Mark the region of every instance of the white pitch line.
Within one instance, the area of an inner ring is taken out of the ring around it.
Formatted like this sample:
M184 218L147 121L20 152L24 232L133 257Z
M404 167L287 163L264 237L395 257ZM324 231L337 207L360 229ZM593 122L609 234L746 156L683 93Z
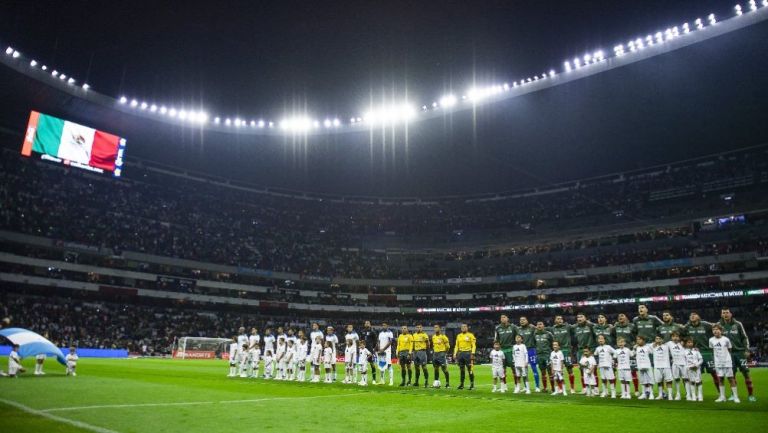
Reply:
M58 422L98 433L118 433L117 431L89 424L84 422L73 420L44 412L44 411L34 409L14 401L4 399L0 399L0 402L18 409L24 412Z
M301 397L271 397L255 399L208 401L178 402L156 403L117 404L68 407L51 408L39 411L46 413L52 412L73 411L101 409L137 408L146 407L186 406L202 405L225 404L251 403L260 402L288 400L300 400L324 398L331 398L355 396L361 395L364 391L354 393L307 396ZM387 391L391 393L396 391Z

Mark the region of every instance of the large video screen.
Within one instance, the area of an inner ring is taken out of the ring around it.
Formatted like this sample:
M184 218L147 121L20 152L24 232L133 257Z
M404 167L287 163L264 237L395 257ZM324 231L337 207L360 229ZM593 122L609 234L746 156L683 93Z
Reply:
M32 110L29 120L21 153L25 156L32 156L33 153L40 154L42 159L101 173L112 172L115 177L121 177L126 140L116 135L108 133Z

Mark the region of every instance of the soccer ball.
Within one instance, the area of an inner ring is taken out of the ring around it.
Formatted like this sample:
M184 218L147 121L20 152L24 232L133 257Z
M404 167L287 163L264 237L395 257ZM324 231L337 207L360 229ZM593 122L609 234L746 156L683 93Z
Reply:
M441 383L440 380L434 380L433 385L434 388L439 388L441 387Z

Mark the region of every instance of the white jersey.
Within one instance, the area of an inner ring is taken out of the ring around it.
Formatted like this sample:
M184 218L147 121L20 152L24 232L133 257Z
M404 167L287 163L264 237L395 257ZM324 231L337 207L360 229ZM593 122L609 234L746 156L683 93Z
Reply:
M310 332L310 336L309 341L311 342L311 346L313 347L317 345L317 337L320 337L321 341L324 341L324 335L322 331L318 330Z
M241 348L249 343L249 338L246 334L242 334L237 337L237 339L238 347Z
M637 346L635 350L636 363L637 369L649 369L653 368L651 357L653 350L651 346L647 344L643 346Z
M364 348L359 350L358 357L357 361L359 365L362 365L367 366L368 362L368 358L373 355L372 354L367 348Z
M490 353L490 358L492 367L501 368L503 368L504 364L505 357L504 353L500 350L492 350Z
M559 351L552 351L550 355L550 364L553 371L558 372L562 372L565 363L565 359L564 355L562 351L558 350Z
M242 346L238 346L238 343L237 343L232 342L229 346L229 358L231 363L235 363L238 359L239 351Z
M605 368L613 366L613 361L615 352L614 348L608 345L600 345L595 350L595 354L599 367L603 367Z
M238 360L241 364L245 364L246 362L250 360L248 352L243 350L239 348L238 351Z
M325 340L326 342L330 341L332 344L332 348L334 356L335 355L337 351L337 347L339 343L339 340L337 335L335 334L325 335Z
M313 345L315 346L312 346L310 356L310 360L313 364L318 365L322 363L322 357L323 349L321 345L317 344Z
M515 344L513 347L513 358L515 367L527 367L529 358L528 357L527 347L523 344Z
M703 358L701 354L698 349L694 348L690 349L686 349L684 354L687 368L691 369L698 368L703 364Z
M353 345L349 346L345 346L345 363L350 364L355 364L357 361L357 348Z
M619 348L614 351L614 357L617 361L617 366L619 370L631 370L631 363L632 351L625 347L623 348Z
M263 338L264 344L264 353L266 354L267 351L270 351L274 356L275 352L275 347L276 339L274 335L270 334L269 335L265 335Z
M331 365L335 363L334 354L334 352L332 348L328 347L326 347L323 352L323 360L324 364L329 365Z
M256 334L254 335L249 336L249 339L248 344L249 350L254 351L258 349L260 349L260 341L261 339L259 335Z
M291 364L295 362L295 346L288 346L287 345L285 354L282 360L283 362L287 364Z
M382 330L378 335L378 346L377 350L380 352L385 350L387 347L386 351L391 353L392 349L391 343L394 339L394 336L391 330Z
M284 361L287 350L287 344L285 343L278 343L277 345L277 349L275 355L275 359L280 361Z
M685 353L685 349L682 344L673 342L674 341L670 341L666 343L669 346L669 350L672 358L672 364L676 366L685 366L686 364Z
M670 352L669 348L666 344L662 344L657 346L653 344L653 364L654 368L659 369L670 368L671 364L670 359Z
M303 343L301 340L294 346L295 350L295 360L298 362L305 362L307 357L309 343L305 341Z
M733 366L730 351L732 347L730 340L726 337L722 336L720 337L711 337L709 340L709 347L713 349L714 355L715 368L732 368Z
M75 367L79 358L77 354L70 353L66 356L65 360L66 360L67 367Z
M354 331L350 332L345 335L345 343L352 341L353 345L356 349L358 346L359 338L358 334Z

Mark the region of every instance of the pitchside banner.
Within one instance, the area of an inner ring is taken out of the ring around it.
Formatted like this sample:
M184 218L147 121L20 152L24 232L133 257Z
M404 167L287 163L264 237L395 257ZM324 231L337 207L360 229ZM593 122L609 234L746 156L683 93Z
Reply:
M32 110L29 119L21 152L25 156L30 156L34 153L41 154L41 158L63 164L101 173L105 171L112 172L115 177L120 177L122 170L123 158L126 140L118 136L75 123L37 112Z

